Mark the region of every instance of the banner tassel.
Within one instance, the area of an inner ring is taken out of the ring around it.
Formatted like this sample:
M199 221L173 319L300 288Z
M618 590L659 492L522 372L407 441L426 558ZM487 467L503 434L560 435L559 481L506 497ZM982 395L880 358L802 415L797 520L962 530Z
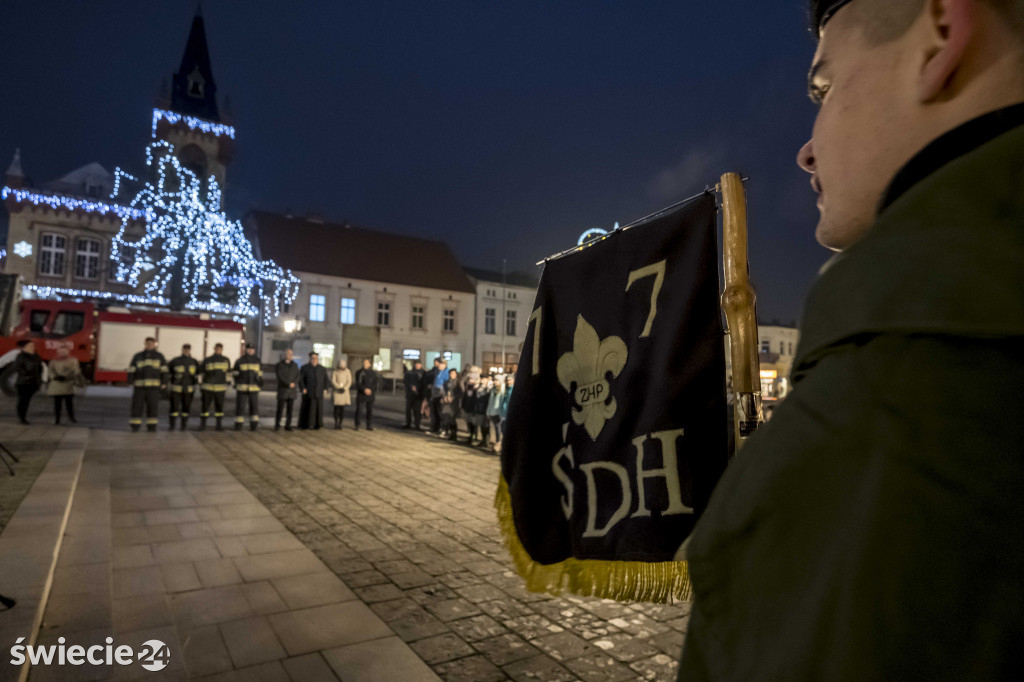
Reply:
M515 527L510 494L506 480L501 475L495 499L495 505L500 529L517 571L525 581L527 589L532 592L561 595L567 592L583 596L590 596L626 602L647 602L665 604L690 600L692 594L687 562L668 561L662 562L613 561L569 558L555 564L541 564L533 560L522 544Z

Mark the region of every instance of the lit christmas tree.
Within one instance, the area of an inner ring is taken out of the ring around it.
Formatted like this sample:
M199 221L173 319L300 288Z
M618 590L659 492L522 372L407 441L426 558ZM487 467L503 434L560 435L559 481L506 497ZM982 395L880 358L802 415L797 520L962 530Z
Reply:
M127 181L141 187L127 205L142 212L147 232L134 242L128 232L133 221L129 213L122 215L121 226L113 244L117 280L139 288L155 300L164 299L175 310L191 309L247 316L258 315L261 308L266 321L280 314L280 305L293 303L301 280L273 261L257 259L240 223L229 219L221 209L221 192L213 176L207 180L208 187L204 193L201 179L178 162L171 143L155 141L148 145L146 163L150 170L150 181L145 182L116 168L113 195L115 199L123 192L122 182Z

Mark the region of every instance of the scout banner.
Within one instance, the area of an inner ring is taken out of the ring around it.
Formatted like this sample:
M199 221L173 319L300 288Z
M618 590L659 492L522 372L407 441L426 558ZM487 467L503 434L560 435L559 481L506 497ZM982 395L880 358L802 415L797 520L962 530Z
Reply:
M665 602L687 596L689 585L685 562L672 560L695 524L727 462L726 374L717 259L716 206L713 194L706 193L675 210L636 227L616 232L574 254L546 262L511 398L502 455L502 473L496 503L504 537L529 590L558 593L564 591L615 599Z

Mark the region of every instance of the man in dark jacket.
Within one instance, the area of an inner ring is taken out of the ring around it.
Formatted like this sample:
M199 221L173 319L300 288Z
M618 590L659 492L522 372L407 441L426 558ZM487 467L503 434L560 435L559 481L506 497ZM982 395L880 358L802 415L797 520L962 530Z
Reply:
M299 429L318 429L322 428L323 408L323 401L329 386L327 371L319 363L319 355L314 352L309 354L309 363L303 366L300 370L299 386L302 396L299 419Z
M380 387L380 376L372 367L370 359L363 359L363 368L356 373L354 381L356 392L356 407L354 421L354 426L357 431L360 426L360 409L365 410L367 430L373 430L372 423L372 414L375 397Z
M444 387L449 375L447 368L447 362L442 358L435 358L434 363L434 369L428 373L429 381L428 389L425 395L425 399L429 400L430 408L431 432L435 434L440 434L442 426L441 414L442 410L442 402L445 395Z
M198 363L191 355L191 344L183 344L182 349L182 354L169 363L170 399L171 404L169 421L171 430L175 429L175 419L181 417L180 427L182 431L186 430L189 417L191 404L193 400L195 387L198 382Z
M298 394L298 385L300 372L297 364L294 360L293 350L289 348L285 352L285 357L276 364L275 371L277 383L277 400L275 420L275 431L280 429L282 416L286 408L285 431L292 431L291 425L294 401Z
M220 342L214 345L214 354L205 358L201 366L202 388L202 408L200 430L205 430L207 419L212 415L216 420L216 430L223 431L222 422L224 414L224 405L228 376L231 366L229 359L222 354L223 346Z
M818 277L805 304L791 393L737 455L717 487L686 548L695 596L678 678L682 680L1024 680L1024 542L1024 465L1021 458L1024 425L1024 240L1024 34L1020 1L940 0L897 2L890 0L822 1L813 5L821 37L810 79L812 96L821 101L813 136L798 156L819 195L818 241L841 252Z
M408 429L414 427L417 431L420 430L422 399L422 389L424 374L421 361L414 361L412 370L406 370L404 376L406 422L404 428Z
M262 368L259 359L255 354L255 349L253 345L246 343L244 355L237 359L233 371L234 382L236 393L236 417L235 430L241 430L245 424L247 411L251 431L257 430L259 418L259 393L263 383Z
M157 344L155 338L146 337L144 350L133 355L128 371L128 381L134 386L131 404L130 426L132 431L139 431L145 411L147 430L157 431L160 393L166 384L168 372L167 362L162 354L156 350Z
M38 390L42 382L42 361L36 353L34 341L27 341L22 346L22 350L15 358L14 362L15 382L18 396L17 405L17 412L20 423L28 425L27 414L31 398Z

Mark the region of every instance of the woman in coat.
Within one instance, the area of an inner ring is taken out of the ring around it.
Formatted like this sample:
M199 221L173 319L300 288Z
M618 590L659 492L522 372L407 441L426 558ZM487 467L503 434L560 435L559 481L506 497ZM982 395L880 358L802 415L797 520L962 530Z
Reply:
M57 356L48 363L48 369L49 381L47 387L47 395L54 397L55 424L60 424L62 408L62 402L66 407L68 416L71 423L77 423L74 413L73 399L75 386L84 386L85 382L77 359L70 356L68 348L62 347L57 350Z
M515 374L508 374L505 378L505 389L501 401L499 415L500 413L500 434L503 442L506 428L509 403L512 395L515 381Z
M463 392L459 382L458 372L453 369L448 372L448 379L444 382L443 395L441 399L441 437L454 441L457 437L458 426L456 421L461 412L460 408Z
M35 345L33 341L27 341L22 346L22 352L14 359L14 369L16 376L15 384L18 396L17 409L20 423L28 425L27 412L31 398L39 388L42 382L42 373L43 363L35 351Z
M334 390L333 395L335 429L339 430L343 428L343 424L345 407L351 404L351 399L350 390L352 383L352 376L344 360L339 360L337 367L332 373L331 382Z
M504 379L501 375L492 375L493 387L490 392L488 398L486 413L489 429L494 434L489 438L492 449L496 452L500 451L500 445L502 437L501 430L501 408L504 398L506 385ZM485 427L485 436L488 430L488 427Z

